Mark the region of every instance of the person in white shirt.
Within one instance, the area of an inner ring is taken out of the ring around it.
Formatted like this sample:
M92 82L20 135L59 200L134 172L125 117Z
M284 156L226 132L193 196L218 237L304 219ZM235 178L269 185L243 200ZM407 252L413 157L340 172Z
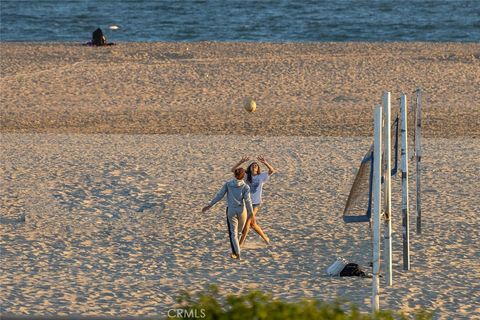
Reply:
M253 213L247 217L247 220L244 227L240 241L240 246L244 245L250 226L258 233L268 245L270 241L256 221L256 216L262 203L262 191L264 182L268 181L270 175L271 175L277 171L268 163L264 157L258 155L257 160L268 168L268 172L262 172L258 163L254 161L247 167L244 179L247 184L250 188L251 199L253 208ZM249 161L249 157L243 157L232 169L232 173L245 162Z

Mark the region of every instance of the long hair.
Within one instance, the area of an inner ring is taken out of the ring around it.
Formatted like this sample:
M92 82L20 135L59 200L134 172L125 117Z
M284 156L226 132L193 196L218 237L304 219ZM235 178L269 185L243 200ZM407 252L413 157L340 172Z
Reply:
M253 164L256 164L258 169L257 173L260 174L261 170L260 167L257 162L252 162L247 168L246 172L247 176L247 181L248 183L252 183L252 168Z

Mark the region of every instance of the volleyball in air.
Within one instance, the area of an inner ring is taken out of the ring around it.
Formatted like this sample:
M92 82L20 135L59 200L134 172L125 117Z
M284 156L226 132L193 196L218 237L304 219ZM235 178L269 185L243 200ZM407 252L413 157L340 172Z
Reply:
M255 112L256 110L256 103L254 99L250 97L246 97L244 100L244 109L248 112Z

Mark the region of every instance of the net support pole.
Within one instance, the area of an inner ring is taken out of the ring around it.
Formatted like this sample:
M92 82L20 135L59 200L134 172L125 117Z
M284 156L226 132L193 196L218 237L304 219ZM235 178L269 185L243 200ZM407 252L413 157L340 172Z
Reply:
M422 230L421 225L421 173L422 169L421 164L422 153L421 140L422 136L421 127L421 89L417 87L416 94L416 101L415 124L415 144L416 166L416 230L417 234L421 234Z
M391 237L392 233L391 216L391 96L390 92L385 92L383 96L383 113L384 119L383 123L384 129L384 168L383 172L384 180L384 217L383 221L384 225L384 253L385 275L386 286L392 286L392 241Z
M379 106L375 108L374 119L374 149L373 172L373 260L372 293L372 315L379 310L379 280L380 258L380 228L381 194L382 148L382 108Z
M403 270L410 270L410 259L409 236L409 214L408 191L408 162L407 119L407 99L405 94L401 94L400 100L401 126L401 165L402 187L402 227L403 249Z

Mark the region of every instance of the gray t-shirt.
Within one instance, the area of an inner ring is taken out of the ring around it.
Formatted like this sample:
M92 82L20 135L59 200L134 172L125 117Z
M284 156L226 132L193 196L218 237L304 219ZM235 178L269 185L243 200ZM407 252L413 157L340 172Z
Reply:
M263 183L267 181L269 177L268 173L267 172L263 172L255 176L254 174L252 177L252 181L250 184L247 179L247 175L245 175L244 179L246 183L250 186L250 192L251 196L252 204L261 204L262 200L262 195Z

